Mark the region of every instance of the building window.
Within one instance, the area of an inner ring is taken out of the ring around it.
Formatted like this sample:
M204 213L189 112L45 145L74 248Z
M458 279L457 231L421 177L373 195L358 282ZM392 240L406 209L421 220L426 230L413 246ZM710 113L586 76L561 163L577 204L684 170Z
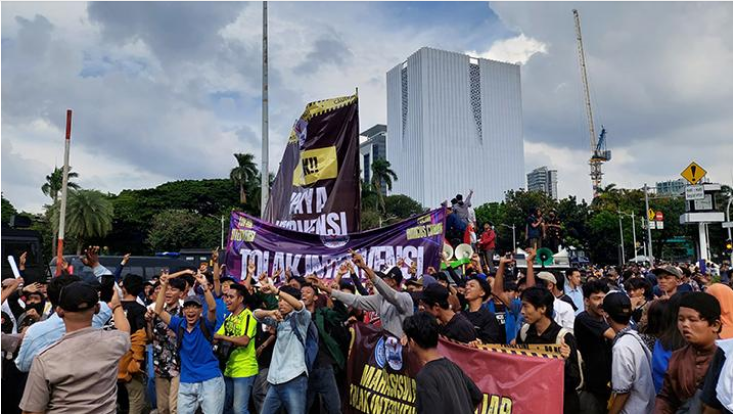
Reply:
M374 145L372 148L372 154L374 159L376 160L380 159L379 145Z
M481 95L480 72L480 68L478 64L470 63L469 66L470 92L470 100L479 141L482 141L482 124Z
M364 158L364 182L369 184L371 175L370 176L371 171L370 160L370 155L365 153Z
M407 68L404 64L401 70L401 81L402 103L402 137L404 140L406 129L408 109L408 89Z

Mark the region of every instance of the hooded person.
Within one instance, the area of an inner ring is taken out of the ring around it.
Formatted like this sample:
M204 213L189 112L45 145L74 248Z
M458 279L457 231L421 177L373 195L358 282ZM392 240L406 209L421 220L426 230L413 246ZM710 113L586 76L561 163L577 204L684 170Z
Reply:
M733 289L721 283L715 283L708 287L707 291L705 292L715 297L719 302L721 310L721 315L722 329L720 333L720 339L728 339L733 338Z

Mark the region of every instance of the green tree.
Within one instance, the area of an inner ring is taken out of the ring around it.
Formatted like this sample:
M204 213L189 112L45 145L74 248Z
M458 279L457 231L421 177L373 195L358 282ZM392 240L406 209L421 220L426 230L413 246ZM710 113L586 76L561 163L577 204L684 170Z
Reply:
M194 212L180 209L168 209L160 212L153 217L146 243L155 251L176 251L184 248L207 247L219 245L220 221L212 217L203 217Z
M17 211L10 201L8 200L2 194L1 199L2 203L1 207L2 223L7 225L10 221L11 217L17 214Z
M246 191L247 187L258 175L258 170L256 165L254 162L254 155L247 153L235 153L234 156L237 161L237 166L230 171L230 179L235 182L239 188L240 204L244 205L247 201L247 196Z
M373 162L371 167L372 171L371 185L372 185L376 193L383 212L386 213L386 210L384 196L382 192L382 182L388 191L392 191L393 182L398 180L396 173L391 168L390 162L385 159L378 159Z
M112 202L102 192L95 190L75 190L69 192L67 204L65 233L74 238L77 245L76 253L81 254L84 243L95 238L104 238L112 229L112 224L114 216L114 210ZM54 233L58 233L60 202L53 205L53 221Z
M387 217L399 220L405 219L425 211L425 208L420 203L405 195L390 195L385 198L385 208Z
M55 167L53 172L49 175L46 176L46 181L41 188L43 194L48 196L52 199L54 204L58 200L58 196L62 190L63 178L63 168ZM72 167L69 167L67 186L70 190L76 190L81 189L79 185L72 181L72 179L78 178L78 174L71 171Z

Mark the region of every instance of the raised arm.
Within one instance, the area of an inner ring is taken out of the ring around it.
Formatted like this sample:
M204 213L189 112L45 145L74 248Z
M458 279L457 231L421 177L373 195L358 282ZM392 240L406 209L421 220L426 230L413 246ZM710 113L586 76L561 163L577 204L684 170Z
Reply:
M163 308L165 296L164 292L165 292L168 286L170 276L165 274L160 277L161 290L159 294L157 295L154 310L155 314L159 316L166 325L170 324L171 319L171 315L166 311Z
M209 322L216 322L216 308L217 306L213 295L208 286L206 278L203 274L199 272L195 276L196 280L202 288L207 305L207 314L206 316Z
M352 251L352 259L354 264L360 269L366 272L367 275L380 295L386 300L402 312L404 313L408 311L404 302L399 300L398 293L379 277L375 273L372 269L367 266L363 258L359 253Z
M220 275L221 273L221 267L218 262L219 253L218 248L212 249L211 259L213 263L213 277L214 293L216 297L221 297L222 292L221 289Z
M275 287L267 281L262 281L262 286L260 290L264 293L273 293L277 295L284 300L297 311L303 310L304 306L303 302L297 299L291 295L286 292L282 291Z
M363 285L360 278L353 267L353 265L351 262L347 262L347 267L349 271L351 280L354 284L356 290L360 295L364 296L368 296L369 292Z
M507 306L509 306L511 301L508 294L504 291L504 275L506 266L513 261L512 257L501 256L495 279L492 290L492 295L496 297L500 300Z
M526 281L525 285L527 288L535 286L536 282L535 277L533 265L536 257L536 251L532 248L525 249L527 255L526 259L527 265L527 270Z
M131 328L128 320L125 314L125 312L120 302L119 293L114 289L112 298L108 304L109 307L112 311L112 318L114 325L117 330L129 333L131 332ZM163 294L158 296L164 296Z

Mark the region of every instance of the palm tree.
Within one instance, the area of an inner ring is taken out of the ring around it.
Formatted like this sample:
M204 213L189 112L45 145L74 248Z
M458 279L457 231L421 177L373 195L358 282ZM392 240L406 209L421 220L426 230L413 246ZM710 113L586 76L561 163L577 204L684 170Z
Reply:
M245 188L250 181L258 177L258 170L256 165L254 162L254 155L247 153L235 153L234 156L237 160L238 166L232 169L230 175L230 179L238 185L240 189L240 203L245 205L247 200Z
M77 254L81 254L83 244L90 239L106 236L112 229L112 222L114 215L113 204L104 194L96 190L74 190L69 192L69 196L67 201L66 222L65 232L70 236L75 238L77 242ZM58 232L59 214L59 205L57 202L53 207L53 222L54 232Z
M46 195L51 197L55 204L62 189L63 177L63 168L55 167L53 173L46 176L46 183L41 188L42 192ZM71 171L71 165L69 169L67 187L70 189L80 189L79 185L71 181L73 179L78 177L77 173Z
M63 168L55 167L53 173L46 176L46 181L41 188L42 192L46 195L51 197L53 201L53 205L55 205L62 190L63 180ZM71 165L69 167L67 186L69 190L76 190L81 189L79 185L71 181L73 179L78 177L78 173L71 171ZM57 234L55 230L52 239L52 255L56 255Z
M372 174L371 183L376 193L383 212L386 213L386 209L384 199L384 195L382 189L382 182L388 191L392 190L393 181L397 181L397 175L391 168L390 162L385 159L377 159L372 164Z

